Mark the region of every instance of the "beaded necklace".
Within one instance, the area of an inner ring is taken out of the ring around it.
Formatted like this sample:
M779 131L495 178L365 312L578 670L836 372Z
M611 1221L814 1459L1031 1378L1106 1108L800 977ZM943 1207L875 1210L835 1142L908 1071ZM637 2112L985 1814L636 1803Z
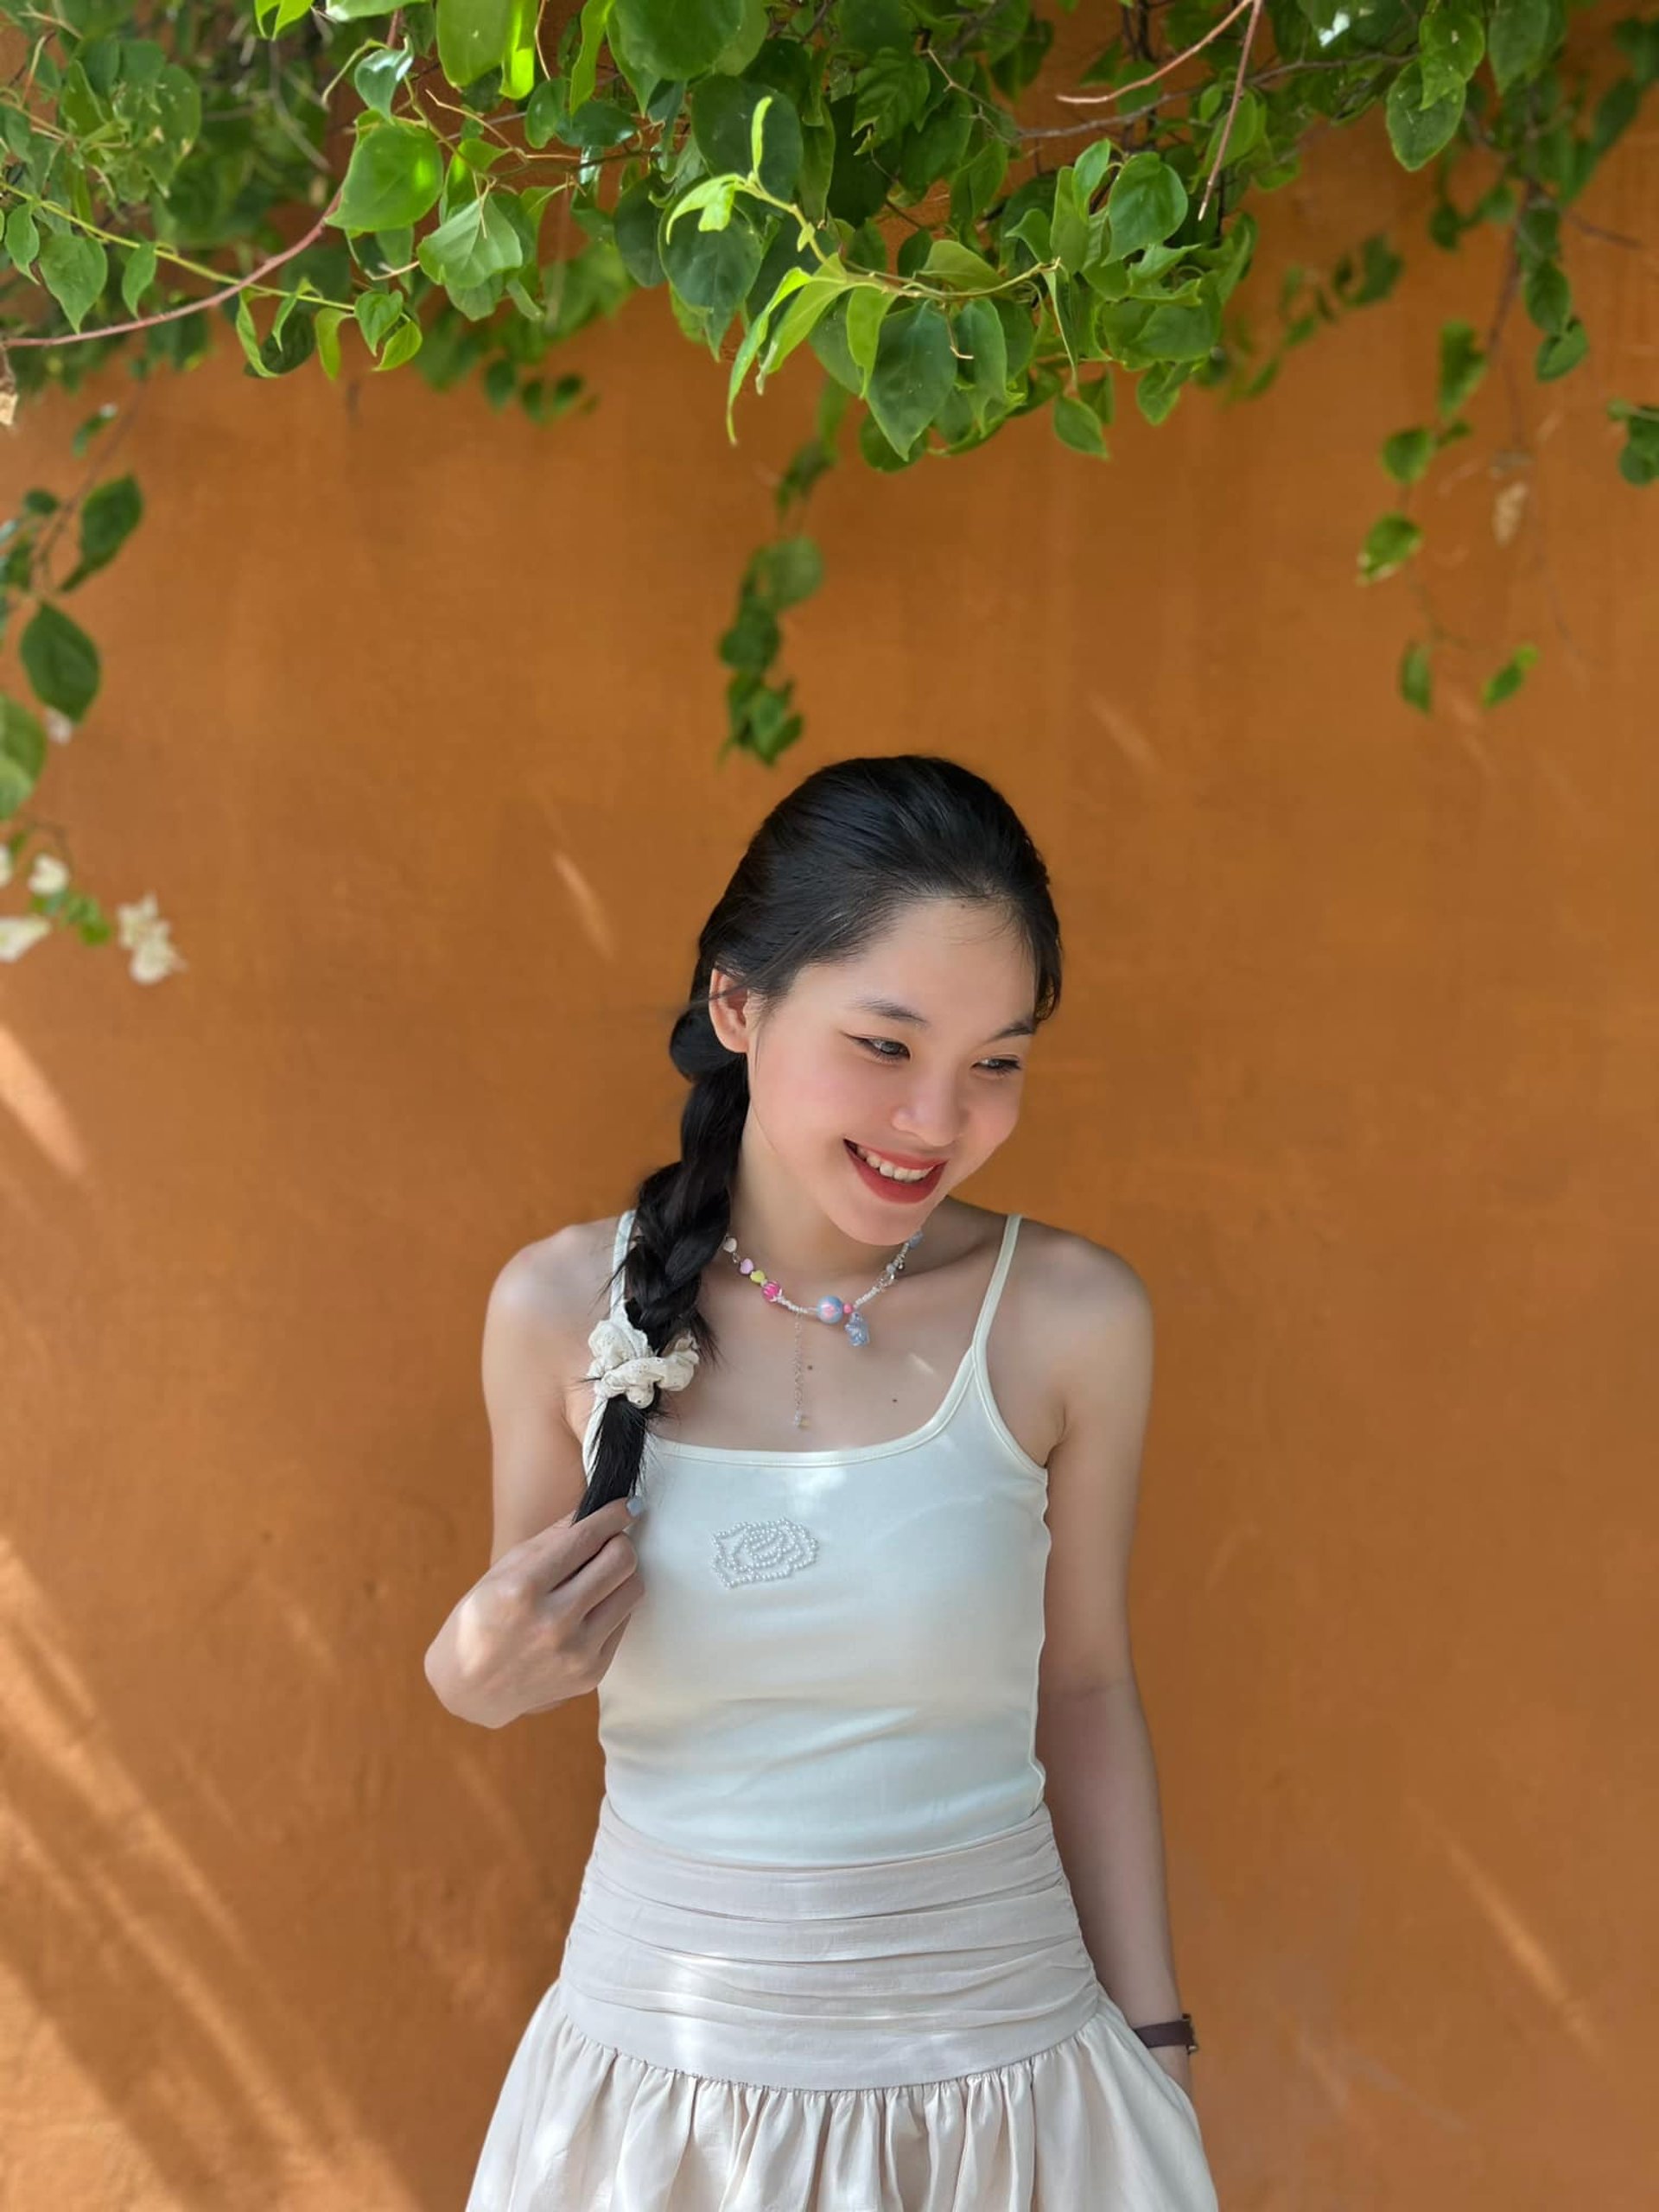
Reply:
M857 1348L869 1342L869 1328L860 1309L893 1281L903 1270L907 1252L920 1242L925 1231L919 1230L906 1239L869 1289L850 1303L830 1294L810 1306L798 1306L785 1294L779 1283L750 1259L739 1256L738 1241L728 1234L720 1248L731 1257L741 1274L757 1284L766 1300L784 1306L797 1315L794 1331L794 1427L798 1429L810 1426L803 1409L803 1361L800 1319L809 1313L829 1325L843 1325L849 1342Z

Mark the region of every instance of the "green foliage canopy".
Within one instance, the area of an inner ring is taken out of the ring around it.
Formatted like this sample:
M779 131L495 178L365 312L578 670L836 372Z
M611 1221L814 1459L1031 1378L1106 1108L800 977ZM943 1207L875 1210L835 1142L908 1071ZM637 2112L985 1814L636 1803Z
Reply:
M1253 202L1297 176L1308 141L1379 109L1393 155L1408 171L1435 166L1430 241L1448 252L1478 224L1504 233L1505 283L1484 340L1468 320L1445 326L1432 415L1385 435L1378 456L1396 503L1365 531L1356 564L1362 583L1412 572L1425 533L1409 508L1483 378L1514 299L1534 328L1533 374L1545 383L1580 372L1591 353L1563 249L1576 201L1659 76L1659 18L1627 16L1570 72L1566 0L1136 0L1068 93L1062 122L1023 126L1014 110L1048 56L1056 26L1028 0L950 6L938 0L589 0L575 9L486 0L393 8L376 0L254 0L252 18L197 0L143 14L117 0L56 0L54 14L0 0L17 54L0 103L0 340L8 409L54 381L72 390L120 352L137 378L203 359L216 314L233 327L251 377L340 372L347 344L385 372L410 364L438 391L475 378L488 403L549 425L596 402L580 373L556 370L557 347L638 291L664 288L680 331L729 366L725 417L804 346L823 376L815 435L793 457L777 490L778 535L747 563L719 654L728 668L726 746L774 762L804 727L788 683L772 680L784 612L817 588L822 563L794 512L838 455L837 432L852 412L858 455L882 473L971 450L1036 411L1071 452L1104 460L1121 391L1160 424L1191 386L1253 397L1320 326L1389 296L1404 264L1381 229L1362 238L1326 276L1289 271L1266 349L1239 310L1259 232ZM141 518L137 486L122 476L75 496L32 491L0 534L0 631L26 607L19 657L37 703L76 723L98 695L97 648L61 601L110 559ZM32 709L8 700L0 716L0 820L13 819L6 872L31 833L26 810L46 757ZM1659 406L1610 395L1623 480L1643 486L1659 474ZM1400 696L1427 713L1446 636L1424 601L1426 628L1401 654ZM107 936L97 902L60 888L37 894L35 912ZM1488 706L1513 693L1536 651L1518 645L1481 687ZM79 559L60 580L51 561L72 509L79 512ZM116 410L82 425L84 449Z

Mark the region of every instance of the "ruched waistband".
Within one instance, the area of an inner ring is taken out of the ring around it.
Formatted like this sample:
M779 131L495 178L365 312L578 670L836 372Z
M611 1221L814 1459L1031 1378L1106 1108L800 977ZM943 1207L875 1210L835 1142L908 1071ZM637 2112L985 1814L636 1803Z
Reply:
M1077 2032L1104 1998L1085 1948L1046 1804L1010 1830L963 1846L873 1863L777 1866L712 1860L674 1850L625 1823L605 1798L560 1971L560 1999L581 2032L653 2065L763 2086L824 2089L879 2087L954 2077L1029 2058Z

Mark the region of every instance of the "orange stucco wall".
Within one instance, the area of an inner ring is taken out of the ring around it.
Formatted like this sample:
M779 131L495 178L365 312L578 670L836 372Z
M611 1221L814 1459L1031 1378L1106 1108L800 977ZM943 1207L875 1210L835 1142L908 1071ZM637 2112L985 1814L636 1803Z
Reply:
M149 390L124 452L149 502L139 536L79 601L105 653L105 693L41 793L106 899L156 889L190 968L152 990L64 939L0 973L0 1185L4 1408L0 2196L19 2212L456 2208L511 2048L556 1962L598 1803L593 1702L493 1735L449 1719L422 1679L424 1645L487 1555L487 1465L476 1345L488 1281L519 1242L615 1206L671 1145L680 1094L661 1046L700 921L764 807L817 761L863 748L950 750L1003 783L1052 861L1071 948L1066 1007L1040 1046L1024 1125L972 1195L1083 1229L1128 1254L1154 1290L1161 1342L1135 1590L1138 1661L1160 1763L1182 1988L1201 2025L1197 2091L1228 2212L1539 2212L1637 2206L1655 2165L1653 1593L1659 925L1654 858L1659 498L1619 483L1605 397L1659 397L1654 254L1568 234L1593 359L1547 391L1517 379L1544 526L1497 550L1484 462L1509 421L1502 378L1480 394L1462 482L1429 493L1423 573L1454 627L1545 649L1523 694L1493 718L1410 716L1392 694L1408 588L1356 588L1354 549L1389 497L1376 446L1427 410L1438 321L1495 296L1496 239L1453 261L1421 242L1427 187L1390 165L1373 118L1269 204L1263 270L1333 256L1387 221L1414 263L1398 297L1323 334L1246 410L1190 393L1159 432L1126 409L1108 467L1067 454L1039 420L968 460L881 479L849 459L813 500L828 581L788 625L807 736L775 772L726 761L715 640L813 395L804 368L721 429L722 371L682 340L658 293L573 347L602 404L550 432L403 375L252 381L236 356ZM1605 229L1659 240L1659 127L1649 112L1582 205ZM30 410L0 453L5 490L69 483L79 400Z

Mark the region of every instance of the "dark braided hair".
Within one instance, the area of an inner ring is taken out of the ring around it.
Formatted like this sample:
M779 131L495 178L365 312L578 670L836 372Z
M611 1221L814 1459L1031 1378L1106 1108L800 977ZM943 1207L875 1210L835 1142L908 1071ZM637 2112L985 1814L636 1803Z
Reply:
M960 763L942 756L914 753L843 759L814 772L774 806L756 831L700 936L690 992L672 1022L669 1055L692 1087L680 1121L680 1158L648 1173L637 1190L635 1235L620 1268L626 1316L658 1352L689 1336L704 1359L717 1355L717 1336L697 1306L702 1276L730 1230L731 1192L749 1105L748 1059L718 1039L709 1008L710 981L716 968L767 1001L780 1000L805 967L854 958L918 899L944 899L1002 909L1025 936L1036 976L1035 1019L1045 1021L1058 1006L1061 959L1058 925L1042 859L1014 810L991 784ZM620 1392L607 1400L598 1426L593 1471L575 1519L632 1492L661 1393L642 1409Z

